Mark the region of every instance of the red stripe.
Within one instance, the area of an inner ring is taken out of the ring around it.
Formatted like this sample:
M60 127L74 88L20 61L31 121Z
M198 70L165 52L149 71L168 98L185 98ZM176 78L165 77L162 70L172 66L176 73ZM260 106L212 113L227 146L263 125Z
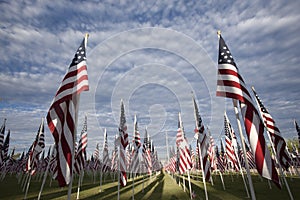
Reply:
M63 80L62 82L69 78L76 76L81 72L83 71L87 71L87 69L86 65L84 65L78 68L78 67L80 64L81 63L77 64L77 69L73 71L68 72L63 79Z

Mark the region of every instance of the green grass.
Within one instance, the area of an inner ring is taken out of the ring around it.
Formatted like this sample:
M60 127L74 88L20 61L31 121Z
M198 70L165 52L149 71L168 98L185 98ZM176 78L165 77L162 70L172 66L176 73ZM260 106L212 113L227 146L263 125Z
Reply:
M135 199L152 199L157 200L162 199L166 200L181 199L189 199L188 186L187 177L185 184L186 188L186 192L183 191L182 176L172 176L166 173L159 174L161 175L144 176L140 176L135 179L135 185L134 192ZM210 200L237 199L248 199L246 193L242 179L240 175L223 175L226 190L223 189L219 175L213 175L214 186L210 183L207 184L208 196ZM117 191L118 185L116 181L114 183L111 176L106 176L105 180L101 188L103 192L99 192L100 188L99 183L99 175L96 183L93 182L91 176L85 175L80 194L80 199L90 200L91 199L112 200L117 199ZM270 188L267 180L262 179L253 174L252 179L254 184L256 199L270 199L274 200L279 199L289 199L289 196L285 186L280 190L272 183ZM24 199L24 193L15 175L7 175L4 180L0 184L0 199ZM59 188L57 182L53 180L51 188L49 178L47 179L41 199L50 199L63 200L67 198L67 187L63 188ZM201 176L197 175L192 175L191 178L192 189L196 195L196 199L205 199L204 188ZM26 199L37 199L40 188L41 182L33 175L28 194ZM287 178L290 187L294 197L294 199L300 199L300 193L298 193L298 188L300 188L300 180L297 176L292 178ZM121 187L120 192L120 199L128 200L132 198L132 179L129 179L126 187ZM74 179L72 194L72 199L76 199L77 189L77 178ZM178 183L180 177L180 187Z

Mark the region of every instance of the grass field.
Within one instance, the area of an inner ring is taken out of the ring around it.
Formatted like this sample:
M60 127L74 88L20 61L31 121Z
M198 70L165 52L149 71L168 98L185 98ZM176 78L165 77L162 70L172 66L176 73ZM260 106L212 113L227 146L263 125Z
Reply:
M149 176L140 176L135 179L134 195L135 199L152 199L157 200L162 199L167 200L180 199L189 199L188 185L187 181L185 182L186 190L185 192L183 188L182 176L172 176L166 173L161 173L161 174ZM241 176L239 175L223 175L226 189L224 191L219 175L213 175L213 180L214 184L208 183L207 186L208 195L209 199L221 200L228 199L232 200L239 199L248 199ZM111 176L107 176L101 188L102 190L100 193L99 177L95 184L90 175L86 175L83 181L80 194L80 199L93 199L110 200L117 199L117 192L118 184L111 179ZM284 184L281 190L271 183L271 189L268 181L257 176L253 175L252 178L254 184L256 199L270 199L274 200L279 199L289 199L288 193ZM0 184L0 199L24 199L24 193L15 175L7 175L4 180ZM49 178L47 179L41 199L50 199L63 200L67 198L67 187L63 188L59 188L55 179L51 184L51 188ZM192 189L196 195L195 199L205 199L202 178L197 175L192 175L191 181ZM33 176L28 193L27 199L37 199L41 184L41 181L34 177ZM298 191L300 187L300 179L297 177L287 178L287 179L295 200L300 198L300 194ZM132 179L129 179L126 187L121 188L120 193L120 199L132 200ZM77 179L75 179L73 184L72 199L76 199L77 187ZM180 184L177 182L180 178Z

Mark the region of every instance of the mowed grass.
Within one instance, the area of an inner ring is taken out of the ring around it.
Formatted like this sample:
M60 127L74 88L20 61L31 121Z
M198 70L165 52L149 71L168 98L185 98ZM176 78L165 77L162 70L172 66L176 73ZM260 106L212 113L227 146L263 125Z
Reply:
M182 178L182 176L172 176L166 173L161 173L161 174L149 176L140 176L135 179L134 196L136 200L143 199L158 200L189 199L189 195L187 177L185 177L185 184L186 190L184 193ZM213 180L214 184L207 183L208 199L224 200L229 199L248 199L241 176L239 175L223 175L226 189L224 191L219 175L213 175ZM80 193L80 199L93 199L110 200L117 199L118 190L117 178L113 183L113 176L107 174L100 190L99 177L98 175L95 184L91 175L85 175ZM270 185L266 179L261 179L258 175L253 175L252 178L256 195L256 199L270 199L274 200L279 199L289 199L289 196L285 186L283 185L281 190L276 187L272 182ZM7 175L4 180L0 184L0 199L24 199L24 193L15 175ZM41 199L50 199L63 200L67 199L67 187L63 188L59 188L57 183L54 179L50 187L50 179L48 178L44 187ZM195 199L205 199L204 189L202 179L200 175L191 175L191 181L192 189L196 196ZM37 199L41 184L41 180L33 176L31 182L27 197L27 199ZM300 180L297 176L292 178L288 177L287 179L295 200L300 198L299 187L300 189ZM120 199L128 200L132 198L132 179L129 179L126 187L121 187L120 192ZM78 179L74 179L71 199L76 199Z

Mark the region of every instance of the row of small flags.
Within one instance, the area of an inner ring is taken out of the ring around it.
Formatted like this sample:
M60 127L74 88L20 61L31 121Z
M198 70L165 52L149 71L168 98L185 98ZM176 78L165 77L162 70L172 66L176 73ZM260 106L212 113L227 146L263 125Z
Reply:
M202 169L204 181L209 181L212 168L224 171L230 166L232 170L241 170L241 166L249 166L256 169L261 176L273 181L277 186L282 187L275 167L277 163L283 170L288 170L293 160L285 141L269 112L264 106L253 87L252 90L255 97L254 102L251 96L232 56L220 33L218 33L219 37L218 78L216 95L232 99L236 115L239 115L238 107L240 109L246 133L250 147L245 142L241 130L239 130L243 148L240 148L226 113L224 114L225 148L221 141L221 151L216 147L214 141L209 132L205 127L199 113L199 109L193 96L195 123L196 154L190 147L185 135L180 113L178 117L178 130L176 138L176 145L177 151L172 151L169 163L164 167L170 171L178 171L182 174L197 166ZM89 89L86 61L86 47L88 34L86 35L79 47L62 81L52 102L46 117L48 126L56 143L49 149L47 157L43 160L45 143L44 138L44 121L42 120L35 139L27 153L23 153L18 163L21 169L32 175L38 170L48 166L49 170L61 186L72 185L73 172L80 174L86 169L87 163L86 153L87 139L87 118L85 117L84 125L78 142L75 142L78 117L80 93ZM149 173L160 164L146 128L143 146L141 143L136 116L134 122L134 138L131 148L128 141L127 127L123 101L121 101L121 110L119 130L111 160L109 159L106 130L104 136L103 159L101 164L99 157L99 148L98 144L90 162L93 169L98 169L102 167L101 171L116 170L120 172L119 177L121 185L125 186L127 182L126 172L129 165L131 172L138 172L139 160L138 152L142 145L142 151L143 165ZM7 169L7 164L10 160L8 154L10 132L9 130L4 141L5 125L5 120L0 131L0 160L1 172ZM264 137L264 130L267 131L274 155L272 159ZM300 128L295 120L296 128L300 143ZM116 164L117 159L120 163L118 168ZM248 161L242 160L247 157ZM193 163L198 160L198 164Z

